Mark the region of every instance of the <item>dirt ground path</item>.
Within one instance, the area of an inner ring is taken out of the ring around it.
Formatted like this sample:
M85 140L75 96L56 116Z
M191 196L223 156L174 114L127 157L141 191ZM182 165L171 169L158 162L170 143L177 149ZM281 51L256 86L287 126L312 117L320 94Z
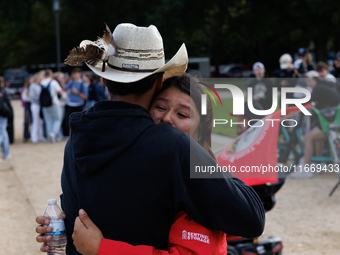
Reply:
M2 235L0 239L0 255L6 255L17 254L26 255L42 254L39 250L40 245L35 242L35 216L44 213L47 199L58 198L61 192L60 179L65 141L54 144L40 143L41 144L23 143L22 137L23 109L17 100L12 102L15 110L15 142L11 147L12 159L0 163L0 209L2 213L0 219L0 228ZM320 255L320 254L335 255L340 254L340 187L331 198L328 194L337 181L337 174L321 174L308 180L297 180L287 179L283 187L276 195L277 203L273 210L266 214L267 218L264 237L273 236L279 237L283 240L284 250L283 254Z
M14 109L15 119L14 123L15 127L15 142L10 148L11 160L0 162L0 207L2 214L0 218L0 228L3 234L0 240L0 255L22 254L28 255L42 254L39 249L40 245L35 242L35 229L36 225L35 220L36 216L43 214L47 204L47 200L51 198L57 198L60 205L59 196L61 192L60 183L60 176L62 168L63 151L66 143L65 141L54 144L41 143L37 144L27 143L23 143L23 108L18 100L13 100L12 103Z

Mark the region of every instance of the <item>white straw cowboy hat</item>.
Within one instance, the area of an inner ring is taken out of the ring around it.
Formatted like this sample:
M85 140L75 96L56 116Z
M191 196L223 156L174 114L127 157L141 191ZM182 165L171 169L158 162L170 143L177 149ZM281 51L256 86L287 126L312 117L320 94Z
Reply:
M103 37L94 42L93 41L85 40L80 43L80 47L73 48L65 61L66 64L73 65L78 65L83 62L96 74L106 79L122 83L129 83L138 81L146 77L156 73L164 72L165 79L173 76L182 75L187 68L188 60L187 50L184 43L180 48L173 58L165 64L165 58L162 38L157 28L153 25L146 27L138 27L132 24L124 23L118 25L112 34L107 25Z

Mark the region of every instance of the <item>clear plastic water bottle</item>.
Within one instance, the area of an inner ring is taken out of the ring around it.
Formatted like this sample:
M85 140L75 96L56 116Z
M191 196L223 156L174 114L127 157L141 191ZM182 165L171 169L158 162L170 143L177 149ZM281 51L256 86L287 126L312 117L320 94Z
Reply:
M61 255L59 254L65 255L66 253L66 248L67 240L65 228L65 224L63 218L61 214L62 212L60 208L57 204L57 200L55 199L50 199L47 201L48 205L45 211L44 216L50 220L49 226L53 227L53 231L44 235L52 235L52 240L47 242L47 245L51 248L48 252L48 254L52 255L56 254Z

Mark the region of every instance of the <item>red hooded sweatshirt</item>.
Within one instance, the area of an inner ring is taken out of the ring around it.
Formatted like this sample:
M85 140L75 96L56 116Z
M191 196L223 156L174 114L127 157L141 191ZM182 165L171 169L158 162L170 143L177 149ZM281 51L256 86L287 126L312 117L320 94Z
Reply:
M191 219L186 213L182 212L178 219L174 223L171 227L169 234L169 247L168 251L158 250L150 246L142 245L134 246L124 242L116 241L103 238L97 255L111 255L115 254L120 255L227 255L227 249L226 234L220 231L213 231L206 228Z

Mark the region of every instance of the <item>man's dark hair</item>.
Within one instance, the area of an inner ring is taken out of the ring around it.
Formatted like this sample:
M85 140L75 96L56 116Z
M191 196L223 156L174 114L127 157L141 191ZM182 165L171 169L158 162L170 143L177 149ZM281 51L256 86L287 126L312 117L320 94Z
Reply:
M319 72L320 71L325 70L323 69L328 70L328 65L324 62L321 61L316 64L314 69Z
M124 96L130 94L141 95L145 93L150 90L153 86L155 82L158 77L164 74L164 72L160 73L156 73L136 82L128 83L121 83L109 80L106 80L106 85L110 93L114 95Z
M44 72L44 77L49 77L53 76L53 71L50 69L45 69Z
M82 69L78 67L74 68L71 70L71 76L72 74L77 72L82 73Z

